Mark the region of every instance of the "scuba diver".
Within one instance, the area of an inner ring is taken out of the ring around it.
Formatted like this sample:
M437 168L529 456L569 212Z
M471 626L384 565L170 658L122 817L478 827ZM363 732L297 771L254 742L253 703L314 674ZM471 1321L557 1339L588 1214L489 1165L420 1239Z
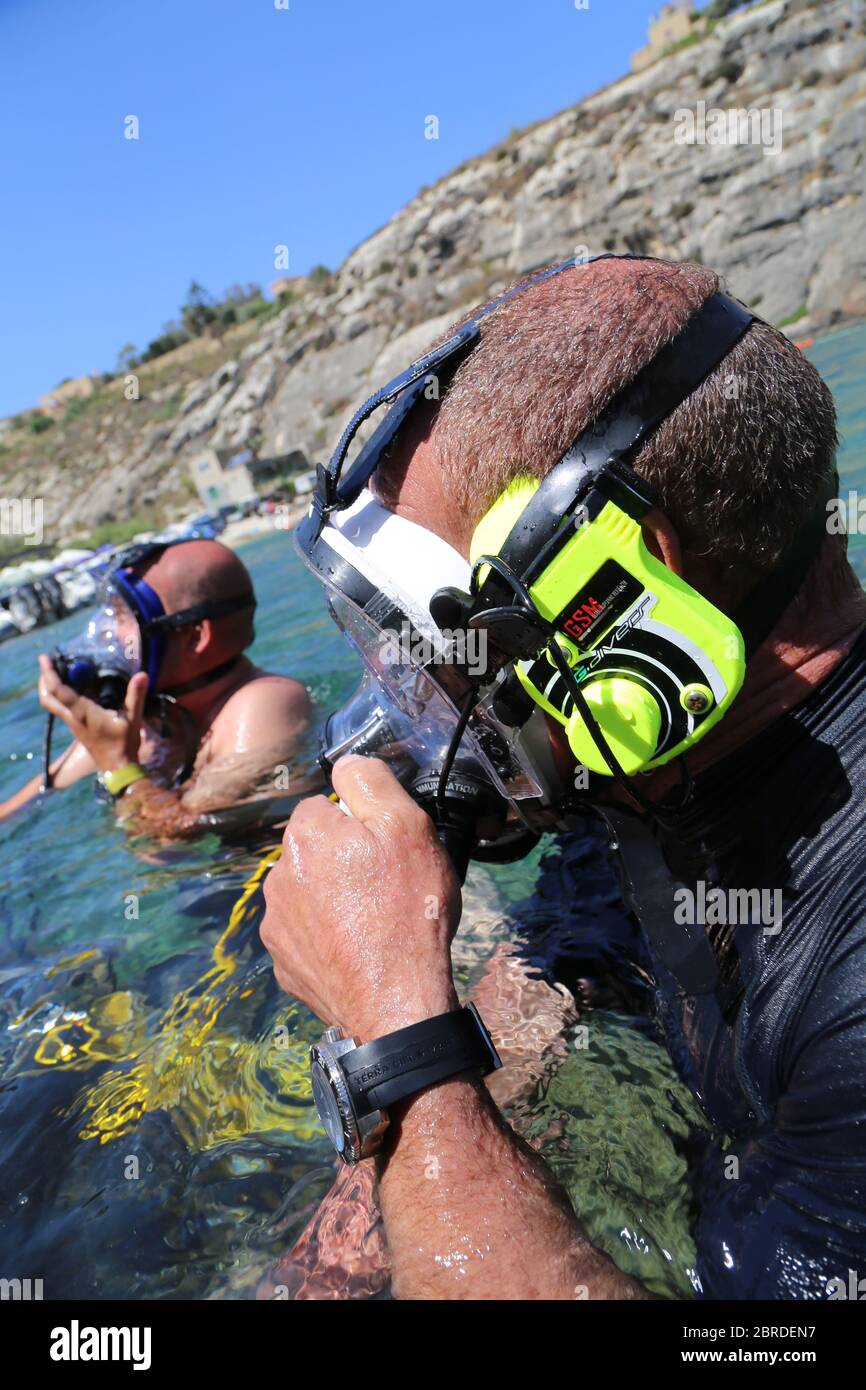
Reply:
M832 1298L866 1259L866 644L866 600L829 517L837 490L833 398L816 371L783 335L725 293L708 267L611 254L539 271L475 312L355 412L319 482L295 542L369 674L355 701L331 718L323 759L334 793L302 801L285 830L283 854L266 879L263 933L281 988L308 1004L329 1027L309 1057L313 1093L323 1127L346 1164L374 1157L395 1294L404 1298L642 1298L647 1292L594 1245L541 1157L512 1131L483 1081L498 1067L495 1028L456 996L451 959L466 861L524 854L545 828L567 833L587 808L604 826L652 968L657 1017L675 1065L725 1141L696 1173L695 1293L708 1298ZM359 426L383 404L391 408L351 461L348 447Z
M243 562L221 542L202 540L132 546L120 554L103 583L87 631L78 641L40 657L39 700L48 715L44 772L0 806L2 820L48 787L64 788L93 772L120 816L134 828L171 839L196 832L205 813L244 802L271 788L310 719L308 691L297 680L259 670L243 653L253 640L254 591ZM54 718L64 721L75 740L54 763L50 758L50 731Z

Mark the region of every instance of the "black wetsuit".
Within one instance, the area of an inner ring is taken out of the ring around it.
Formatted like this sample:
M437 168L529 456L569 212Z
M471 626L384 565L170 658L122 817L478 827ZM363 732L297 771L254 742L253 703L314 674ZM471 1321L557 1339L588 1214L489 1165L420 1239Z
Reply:
M866 634L828 680L797 708L695 780L693 800L661 837L665 859L644 827L638 830L652 857L634 857L615 828L637 891L635 908L654 902L648 886L656 862L665 884L654 895L655 913L641 913L643 931L625 913L597 832L559 838L556 853L546 856L526 920L531 961L572 987L585 974L627 987L619 1006L628 1007L642 987L636 964L655 981L655 1012L677 1068L727 1142L706 1144L704 1158L689 1154L698 1211L695 1224L697 1293L712 1299L827 1298L829 1281L840 1280L846 1292L862 1278L866 1298ZM680 949L683 888L694 894L696 910L714 888L751 891L747 912L741 899L724 913L739 920L696 928L718 981L698 994L664 964Z
M849 1289L851 1270L866 1283L866 634L842 664L806 701L695 780L693 801L661 838L674 880L694 894L695 913L703 912L719 975L716 987L692 996L662 962L651 944L659 1013L673 1058L705 1111L732 1140L700 1176L697 1272L705 1298L827 1298L834 1279ZM688 915L692 901L678 889L678 919ZM727 891L710 912L705 909L712 887Z

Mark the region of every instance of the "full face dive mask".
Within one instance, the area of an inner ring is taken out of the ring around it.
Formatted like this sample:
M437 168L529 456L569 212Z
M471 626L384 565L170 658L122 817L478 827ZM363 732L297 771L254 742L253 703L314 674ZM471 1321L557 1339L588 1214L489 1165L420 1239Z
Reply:
M495 503L474 532L469 564L441 539L378 506L365 485L432 378L456 365L475 347L485 315L532 284L576 266L571 261L544 272L483 308L447 340L376 393L351 419L326 470L321 464L309 514L296 530L297 549L327 589L332 615L359 651L371 676L364 699L378 708L390 736L399 710L403 731L397 742L412 768L397 773L412 792L436 775L438 796L427 808L435 818L447 801L449 778L460 754L467 771L507 808L503 823L525 830L514 845L525 853L538 807L563 810L573 799L553 769L544 716L561 724L577 763L594 779L616 777L638 803L661 819L635 786L634 775L680 758L723 717L742 684L746 660L769 632L800 585L824 532L824 497L776 571L754 591L734 621L653 557L643 541L641 521L656 502L654 491L632 468L631 460L649 436L715 369L752 323L754 315L729 296L716 293L580 436L542 481L519 476ZM348 444L363 421L380 405L391 402L392 408L343 475ZM396 740L373 741L361 718L354 746L344 716L340 750L378 753ZM405 729L415 725L414 746ZM436 728L438 742L422 731Z
M359 691L325 724L320 761L327 776L342 752L372 754L386 761L412 796L430 812L453 859L464 871L470 842L477 857L502 859L524 853L535 838L515 808L520 801L541 796L541 784L525 756L518 756L509 733L488 717L475 682L485 677L481 646L458 651L459 635L440 630L429 614L434 587L445 578L456 584L469 584L470 570L465 558L433 533L384 509L365 488L313 545L308 560L325 587L330 614L360 657L366 672Z
M134 673L141 669L141 634L137 618L118 586L108 577L101 582L97 591L96 607L83 634L73 641L55 648L51 655L52 664L63 682L81 694L93 699L104 708L117 709L122 705L129 680Z
M151 690L155 689L165 652L167 634L179 628L255 606L255 595L249 590L224 600L210 600L167 614L157 593L135 569L157 558L173 543L143 543L125 548L117 557L98 589L95 611L82 637L52 652L54 667L67 684L108 708L120 708L130 676L141 670L147 673Z
M223 600L207 601L167 614L158 594L135 570L163 553L171 543L154 543L127 546L116 558L98 587L94 611L82 636L51 651L51 662L63 682L108 710L122 708L130 678L139 671L145 671L149 679L149 699L169 699L218 673L212 671L185 686L173 686L171 691L156 691L168 633L185 626L256 606L252 589ZM50 749L52 721L49 715L44 743L43 764L43 787L50 786Z

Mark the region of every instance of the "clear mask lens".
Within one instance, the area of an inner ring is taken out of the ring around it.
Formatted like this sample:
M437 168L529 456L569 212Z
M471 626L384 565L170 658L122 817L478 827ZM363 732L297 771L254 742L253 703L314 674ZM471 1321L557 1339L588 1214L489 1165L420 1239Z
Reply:
M350 753L378 757L389 764L400 781L408 785L417 774L442 764L447 753L452 732L425 719L415 720L391 697L390 693L368 671L354 696L327 721L323 752L328 764L332 765L343 754Z
M382 746L390 751L377 751L377 756L407 758L423 768L441 762L449 749L460 716L456 701L462 703L470 687L457 668L442 662L423 668L416 663L417 657L402 634L385 631L374 625L355 605L334 590L329 590L328 603L333 618L357 651L375 682L366 686L367 714L374 719L373 706L380 710ZM466 768L470 759L503 797L514 801L541 795L539 784L522 764L515 740L490 716L488 700L478 700L460 743L460 763ZM364 707L355 698L353 720L364 716Z
M79 639L63 648L67 655L88 658L98 667L117 671L130 676L141 670L141 639L138 621L123 596L110 582L100 587L97 597L97 607L91 616L85 631Z

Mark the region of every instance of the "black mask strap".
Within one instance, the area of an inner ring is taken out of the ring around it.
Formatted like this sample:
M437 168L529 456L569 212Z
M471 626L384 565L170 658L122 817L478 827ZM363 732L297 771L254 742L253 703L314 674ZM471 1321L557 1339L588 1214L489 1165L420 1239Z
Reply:
M163 696L167 696L175 702L179 696L204 688L220 679L238 666L241 657L234 656L212 668L189 680L175 684L163 691L157 691L154 698L158 700Z
M253 591L249 590L243 594L227 599L215 601L205 601L196 605L151 619L145 626L146 632L158 632L177 629L200 622L205 619L216 619L238 611L249 609L255 611L256 601Z
M697 310L678 334L653 358L582 433L543 480L501 546L498 555L528 585L550 562L548 547L562 545L562 523L595 481L629 514L639 520L655 502L654 490L631 468L631 461L656 428L684 402L722 362L754 321L754 315L738 301L717 292Z
M832 481L822 490L818 501L777 565L746 597L732 616L743 636L747 663L771 633L799 591L820 550L823 539L827 534L827 504L838 492L838 475L834 473Z

